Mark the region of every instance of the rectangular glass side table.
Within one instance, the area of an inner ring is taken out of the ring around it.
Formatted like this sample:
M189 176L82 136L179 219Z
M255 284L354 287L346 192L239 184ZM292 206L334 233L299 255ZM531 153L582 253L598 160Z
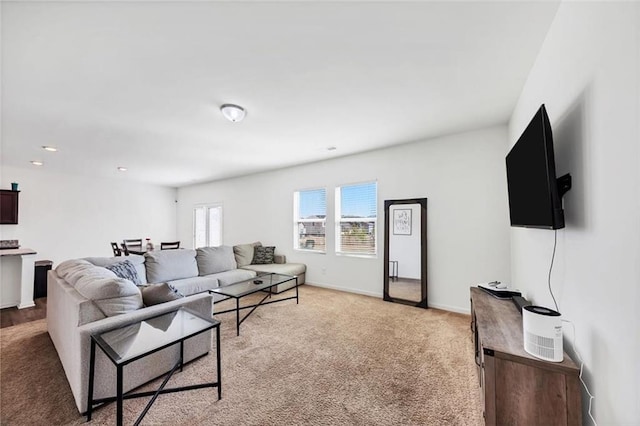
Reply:
M153 396L150 400L134 424L138 425L152 406L159 394L183 391L211 387L218 387L218 400L221 399L220 329L220 321L211 318L207 318L185 308L180 308L176 310L101 333L97 333L91 336L91 343L87 415L87 421L91 420L94 404L104 404L116 401L117 426L123 425L123 400L140 397ZM217 381L174 388L165 388L166 384L178 368L182 371L184 356L184 341L204 332L216 328L216 347ZM178 360L171 370L167 372L164 380L157 391L123 394L123 370L125 365L176 344L180 344L180 355ZM96 345L101 349L116 367L116 397L93 399Z

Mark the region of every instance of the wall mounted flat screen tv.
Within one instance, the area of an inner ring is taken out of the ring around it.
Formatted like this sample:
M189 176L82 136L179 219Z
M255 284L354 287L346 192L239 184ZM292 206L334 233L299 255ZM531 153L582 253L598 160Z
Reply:
M571 186L571 178L568 174L557 180L556 175L552 131L544 103L538 110L516 143L506 157L506 163L508 190L510 218L511 226L550 229L559 229L565 227L564 214L562 206L562 196Z

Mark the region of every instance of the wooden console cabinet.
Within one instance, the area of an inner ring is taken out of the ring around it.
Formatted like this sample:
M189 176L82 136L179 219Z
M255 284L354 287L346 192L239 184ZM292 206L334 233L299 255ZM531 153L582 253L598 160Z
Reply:
M563 362L557 363L544 361L528 354L523 348L522 316L511 300L500 300L477 288L471 287L471 310L476 362L478 370L485 421L486 425L582 425L581 390L579 378L579 368L565 352Z

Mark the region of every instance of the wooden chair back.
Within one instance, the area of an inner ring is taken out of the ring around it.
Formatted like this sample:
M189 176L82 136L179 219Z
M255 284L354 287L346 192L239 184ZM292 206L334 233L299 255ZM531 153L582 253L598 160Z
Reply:
M180 241L177 241L173 242L161 242L160 245L161 250L174 249L179 249L180 247Z
M114 256L122 256L122 251L118 245L118 243L116 242L111 242L111 246L113 251Z

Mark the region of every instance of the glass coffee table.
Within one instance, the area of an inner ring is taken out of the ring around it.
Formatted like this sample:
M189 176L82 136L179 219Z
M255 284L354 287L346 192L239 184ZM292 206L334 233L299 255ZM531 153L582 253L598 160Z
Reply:
M214 312L215 315L236 311L236 320L237 336L239 336L241 323L251 315L259 306L295 299L297 304L299 303L298 282L297 276L292 276L272 273L257 276L253 278L209 290L213 294L219 294L227 297L219 301L236 298L236 305L235 309L230 309L219 312ZM266 302L264 301L271 297L273 287L293 280L295 280L295 286L284 291L289 291L295 289L295 296L288 297ZM259 303L245 306L240 307L240 299L258 292L268 292ZM244 317L240 318L240 310L252 308Z
M134 424L138 425L151 407L159 394L211 387L218 387L218 400L221 399L220 329L220 321L210 318L206 318L186 308L180 308L170 312L140 321L134 322L112 330L91 335L91 345L87 413L87 421L90 421L95 404L104 404L116 401L116 419L117 425L122 425L123 409L123 399L152 396L150 400ZM174 388L164 388L173 374L178 368L182 371L184 356L184 341L214 328L216 329L216 345L217 381ZM176 344L180 344L180 355L178 361L168 373L158 390L135 393L123 393L123 370L125 365ZM93 399L96 350L96 345L105 353L108 358L116 367L116 397Z

